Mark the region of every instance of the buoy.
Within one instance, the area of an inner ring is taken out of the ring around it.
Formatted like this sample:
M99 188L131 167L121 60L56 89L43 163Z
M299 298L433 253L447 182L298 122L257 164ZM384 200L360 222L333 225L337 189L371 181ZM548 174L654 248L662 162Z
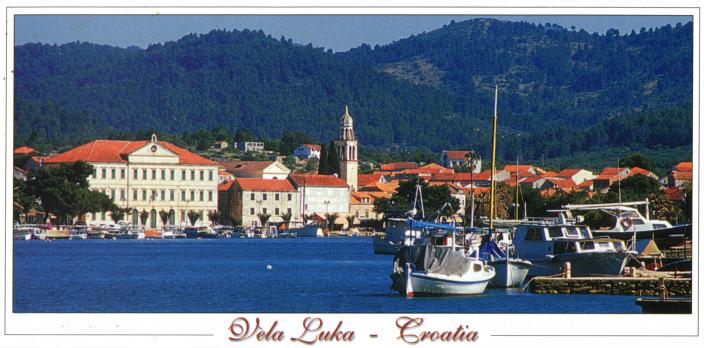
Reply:
M272 265L269 264L266 266L267 270L271 270L273 268Z
M411 270L410 263L406 263L405 267L406 269L406 297L410 299L414 297L414 292L412 287L411 276Z

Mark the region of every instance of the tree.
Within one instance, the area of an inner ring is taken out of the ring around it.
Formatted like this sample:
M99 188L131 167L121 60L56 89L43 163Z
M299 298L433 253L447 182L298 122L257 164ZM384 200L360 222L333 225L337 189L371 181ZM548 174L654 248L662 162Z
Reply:
M339 177L340 171L340 158L335 145L334 141L331 141L329 146L327 166L327 170L329 175L337 174Z
M355 216L351 215L345 216L348 223L348 229L351 229L353 227L355 220Z
M165 226L167 225L170 217L170 213L162 209L162 210L159 211L159 215L162 222L162 225Z
M195 226L196 222L200 219L200 215L202 215L197 211L193 210L189 210L187 214L187 216L191 224L191 226Z
M326 213L325 216L327 228L330 230L333 230L335 222L339 216L339 214L337 213Z
M37 198L33 195L31 193L26 181L20 180L13 178L13 196L14 208L13 210L15 219L20 220L21 215L25 220L27 215L37 204ZM20 221L23 223L27 222L26 221Z
M313 172L317 170L318 170L319 159L315 157L311 157L313 158L309 158L306 163L305 170L307 172Z
M630 155L620 159L619 164L622 167L639 167L651 171L655 169L655 164L652 159L643 155L639 153L634 153Z
M288 212L283 213L280 215L283 222L287 229L288 229L290 222L292 218L292 213Z
M650 203L650 211L651 217L661 220L675 221L680 213L680 209L671 201L667 199L667 198L663 192L658 192L656 193L652 193L648 195L648 199Z
M217 210L213 210L208 212L208 217L209 219L213 224L221 222L220 221L221 215L219 211Z
M327 144L322 144L321 147L320 158L318 166L318 174L329 174L329 163L328 148Z
M270 219L271 215L266 213L258 213L257 216L261 224L261 226L266 226L269 219Z
M245 128L238 128L235 132L233 140L238 143L241 142L254 141L255 139L254 135L252 133L249 129Z
M122 208L116 207L111 210L111 218L114 222L116 224L124 218L126 214L129 210L128 208Z
M298 131L292 131L284 130L280 139L281 141L279 151L281 155L291 155L295 149L304 144L313 142L312 138L304 132Z
M148 217L149 217L150 213L143 209L139 214L139 217L142 225L145 226L146 226Z
M640 201L645 199L649 194L660 192L657 180L640 174L638 174L621 180L620 185L618 181L611 185L607 194L607 201L612 202L619 202L619 189L621 193L620 198L621 201Z

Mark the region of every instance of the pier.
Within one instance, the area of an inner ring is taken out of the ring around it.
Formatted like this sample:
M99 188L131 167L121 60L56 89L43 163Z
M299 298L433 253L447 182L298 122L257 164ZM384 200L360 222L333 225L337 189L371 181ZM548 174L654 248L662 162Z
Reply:
M669 296L678 297L691 297L691 278L656 278L652 277L646 278L620 277L591 277L569 278L545 277L534 277L528 284L529 289L532 293L539 294L593 294L616 295L645 296L660 296L662 291L661 284L663 281L666 289Z

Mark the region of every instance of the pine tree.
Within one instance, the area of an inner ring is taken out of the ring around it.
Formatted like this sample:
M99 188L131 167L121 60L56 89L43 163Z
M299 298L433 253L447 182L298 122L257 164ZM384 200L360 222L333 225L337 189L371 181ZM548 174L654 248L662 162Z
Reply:
M331 141L329 148L327 163L327 168L328 174L338 174L339 177L340 169L340 161L338 153L335 146L334 141Z
M327 145L322 143L321 147L320 158L318 168L318 174L328 174L328 152Z

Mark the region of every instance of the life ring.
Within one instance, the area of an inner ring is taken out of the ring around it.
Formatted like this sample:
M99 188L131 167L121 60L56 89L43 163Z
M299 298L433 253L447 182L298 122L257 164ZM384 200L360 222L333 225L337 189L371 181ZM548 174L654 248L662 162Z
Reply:
M625 218L621 220L621 225L623 226L624 230L626 230L632 226L632 223L630 218Z

